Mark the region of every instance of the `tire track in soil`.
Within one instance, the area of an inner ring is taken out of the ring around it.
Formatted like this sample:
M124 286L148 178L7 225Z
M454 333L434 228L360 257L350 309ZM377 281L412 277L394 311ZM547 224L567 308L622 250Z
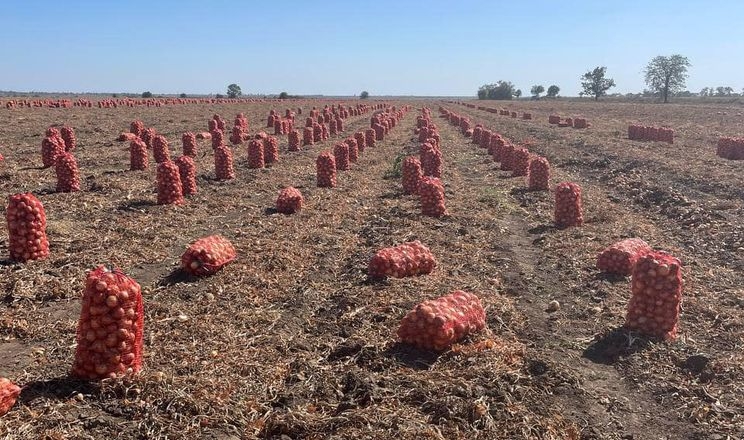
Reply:
M533 349L537 358L578 379L578 384L568 383L554 387L552 400L571 419L583 427L582 438L688 438L692 432L689 428L682 429L678 424L668 418L669 411L661 406L649 395L631 387L613 366L593 363L568 347L576 345L572 337L586 329L574 329L570 336L554 322L554 318L543 309L551 298L558 298L565 307L564 299L574 296L572 287L563 283L560 274L550 273L550 264L540 267L540 263L554 259L543 249L535 246L528 220L529 212L513 206L510 213L494 212L496 226L506 231L501 242L497 244L499 252L505 255L506 264L501 267L505 291L516 297L516 306L527 318L529 322L519 337ZM494 187L510 199L516 180L507 177L483 150L473 144L444 119L440 118L436 122L440 129L445 160L445 175L456 194L471 193ZM612 402L621 402L620 407L610 410L607 398ZM594 333L587 330L584 335L590 338ZM446 199L449 206L451 197Z

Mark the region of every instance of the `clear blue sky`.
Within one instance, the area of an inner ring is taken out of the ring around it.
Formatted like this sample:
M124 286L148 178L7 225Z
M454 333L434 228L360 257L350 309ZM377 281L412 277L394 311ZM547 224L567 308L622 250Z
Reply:
M0 90L96 92L225 93L226 85L235 81L245 93L335 94L348 95L367 90L372 94L473 95L480 85L505 78L527 93L532 84L559 85L562 95L577 95L580 75L596 66L605 65L618 86L610 92L636 92L644 89L642 69L653 56L678 53L687 56L692 64L687 88L695 92L706 86L732 86L739 93L744 85L744 1L550 1L389 0L255 1L73 1L0 0Z

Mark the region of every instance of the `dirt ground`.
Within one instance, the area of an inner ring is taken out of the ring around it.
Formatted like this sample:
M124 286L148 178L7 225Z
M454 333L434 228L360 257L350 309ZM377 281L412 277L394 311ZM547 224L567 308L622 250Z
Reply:
M248 117L252 133L263 129L269 109L284 110L279 103L103 109L20 109L0 112L0 195L33 191L45 205L52 253L48 260L22 265L9 262L5 227L0 228L0 374L25 387L17 405L0 420L0 437L10 439L189 438L365 439L369 438L436 439L730 439L744 438L744 164L715 157L717 135L744 135L742 107L551 102L514 102L504 107L533 113L533 121L514 120L454 103L411 101L413 108L381 144L365 151L351 171L340 172L337 189L315 187L315 156L333 146L334 138L296 153L286 152L287 137L280 137L281 162L262 170L248 170L245 147L235 147L237 179L215 182L211 147L202 140L197 161L199 192L180 207L155 205L154 171L129 172L126 145L113 140L137 118L166 135L176 157L182 131L205 131L207 120L216 112L230 121L240 111ZM554 184L570 179L583 186L586 225L562 230L552 227L552 194L525 191L524 178L513 178L445 120L434 117L441 132L448 217L436 219L421 216L417 198L403 195L395 162L419 148L412 128L423 104L437 116L439 105L463 114L550 159ZM70 379L79 303L86 272L100 263L118 266L143 286L146 318L144 371L136 377L91 384ZM601 276L594 267L597 252L617 240L635 235L683 260L685 285L680 337L672 343L651 341L621 329L630 292L628 279ZM394 340L399 321L416 303L459 289L476 292L487 307L487 329L440 355L412 349ZM432 275L373 283L366 278L367 261L378 248L417 239L429 246L439 263ZM54 171L41 169L40 146L45 128L52 124L68 124L76 128L83 191L72 194L56 194ZM180 255L189 243L212 232L226 235L238 249L239 259L214 276L196 281L177 272ZM628 141L625 131L631 122L672 126L677 134L674 145ZM289 217L271 212L278 191L289 184L302 190L307 204L301 213ZM593 125L585 130L550 126L547 115L586 116ZM345 137L369 125L369 113L345 120ZM545 310L552 299L561 303L559 312ZM304 110L323 103L301 102Z

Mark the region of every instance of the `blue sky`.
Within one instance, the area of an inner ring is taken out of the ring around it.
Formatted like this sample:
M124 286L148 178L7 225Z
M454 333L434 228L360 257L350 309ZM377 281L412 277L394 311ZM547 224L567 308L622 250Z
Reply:
M371 94L473 95L480 85L502 79L511 81L526 93L532 84L559 85L562 95L577 95L580 75L596 66L605 66L618 86L610 92L636 92L644 89L642 69L653 56L680 53L692 62L688 87L693 92L707 86L730 86L740 93L744 85L744 1L537 1L435 1L333 1L156 1L68 1L0 0L0 90L93 92L224 93L227 84L236 82L245 93L270 93L350 95L367 89Z

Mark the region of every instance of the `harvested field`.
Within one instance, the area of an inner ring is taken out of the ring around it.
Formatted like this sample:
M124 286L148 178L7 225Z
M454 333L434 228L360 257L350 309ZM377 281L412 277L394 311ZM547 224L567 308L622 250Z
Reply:
M247 143L233 148L236 179L217 182L210 140L199 140L196 160L198 192L180 206L156 205L155 163L146 171L129 171L128 143L114 141L137 118L167 138L172 158L180 155L182 132L203 133L214 113L229 121L240 112L248 118L251 136L264 129L270 109L282 115L285 103L266 102L126 108L22 108L0 111L0 195L31 191L45 204L51 253L47 260L21 264L9 262L6 228L0 229L0 375L24 387L16 407L0 419L2 438L208 438L357 439L376 438L703 439L744 438L744 161L728 161L715 156L718 136L743 136L740 107L552 102L515 102L503 107L533 116L531 120L502 116L450 101L389 101L397 107L413 106L401 121L345 171L338 170L336 188L317 188L315 158L358 131L369 129L372 111L343 120L344 132L290 153L286 134L279 136L279 161L266 168L248 169ZM136 376L90 384L69 377L85 273L100 264L114 264L141 284L145 304L144 369ZM629 278L602 275L595 267L596 254L615 241L638 236L654 248L666 250L682 260L684 285L679 337L671 342L654 341L622 329L630 291ZM552 189L561 181L576 181L583 190L584 226L557 230L553 225L553 194L526 190L526 177L512 177L483 149L437 114L440 104L549 159ZM478 294L486 309L486 328L441 354L415 349L395 341L399 322L416 304L460 289ZM400 166L405 156L419 153L419 141L414 129L422 105L430 108L441 138L447 216L435 218L422 215L418 196L403 194ZM438 262L432 274L400 279L369 280L366 265L377 250L420 239ZM81 192L55 193L54 168L42 169L40 149L45 129L53 124L74 126ZM209 278L192 279L178 271L181 254L191 242L211 234L222 234L236 247L238 259ZM628 124L669 126L675 130L674 144L627 140ZM302 210L290 216L273 209L280 189L295 186L304 196ZM586 118L591 126L582 130L548 124L551 115ZM326 102L302 101L297 130L313 105L321 109Z

